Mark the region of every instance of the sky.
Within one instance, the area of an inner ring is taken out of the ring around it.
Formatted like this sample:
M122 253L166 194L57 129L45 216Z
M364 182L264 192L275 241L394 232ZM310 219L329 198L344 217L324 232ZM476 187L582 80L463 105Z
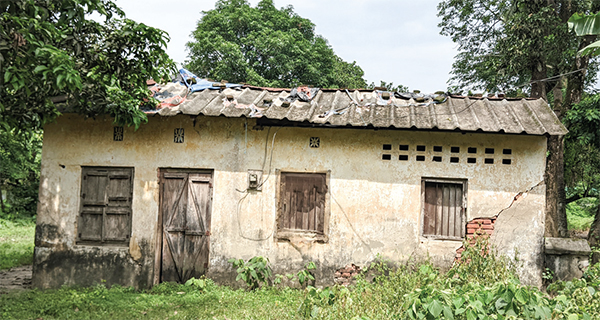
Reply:
M316 26L316 33L327 39L337 55L348 62L356 61L365 73L364 77L368 83L375 82L378 86L380 80L406 86L410 89L428 93L447 89L447 82L456 51L456 46L449 38L439 34L437 11L438 0L312 0L274 0L275 6L279 8L291 5L300 16L311 20ZM169 33L171 40L166 51L175 62L182 63L187 59L186 43L191 40L191 34L202 15L202 11L214 9L215 0L146 0L142 2L134 0L116 0L117 5L124 10L128 18L163 30ZM255 6L260 0L250 0L251 6Z

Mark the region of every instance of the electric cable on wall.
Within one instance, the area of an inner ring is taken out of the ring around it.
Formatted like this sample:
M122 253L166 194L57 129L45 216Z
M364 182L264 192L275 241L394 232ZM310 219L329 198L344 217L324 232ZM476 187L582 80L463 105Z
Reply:
M238 200L236 207L236 214L238 225L238 230L240 237L247 240L256 241L264 241L270 239L274 235L275 231L275 227L273 227L272 231L267 237L259 238L252 238L244 235L242 231L240 213L243 200L249 195L248 187L244 190L235 189L241 193L246 193L243 197ZM283 127L279 127L275 132L271 140L271 151L269 157L269 169L266 178L261 182L258 185L259 188L263 186L267 181L269 179L272 168L272 163L275 139L278 132ZM265 167L268 153L269 137L271 127L269 127L266 138L265 147L265 151L261 171L264 172Z

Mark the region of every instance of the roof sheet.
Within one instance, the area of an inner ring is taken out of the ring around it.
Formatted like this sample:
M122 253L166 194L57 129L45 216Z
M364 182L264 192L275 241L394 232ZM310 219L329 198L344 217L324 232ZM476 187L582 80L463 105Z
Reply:
M264 88L249 86L202 91L186 94L186 87L177 83L169 83L161 88L160 93L170 92L184 97L183 102L176 106L168 104L160 110L148 111L163 116L172 116L177 114L232 117L250 117L320 124L337 127L362 127L437 130L449 130L540 135L563 135L568 132L545 101L541 99L513 99L490 97L479 98L456 96L441 96L388 93L376 90L321 89L308 101L292 98L290 89L272 88Z

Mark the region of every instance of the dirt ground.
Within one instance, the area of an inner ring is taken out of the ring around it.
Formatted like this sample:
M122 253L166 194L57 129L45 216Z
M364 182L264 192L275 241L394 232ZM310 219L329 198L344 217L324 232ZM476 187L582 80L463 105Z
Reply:
M5 294L9 292L19 291L24 290L31 289L32 277L32 268L31 264L26 266L22 266L0 271L0 294Z

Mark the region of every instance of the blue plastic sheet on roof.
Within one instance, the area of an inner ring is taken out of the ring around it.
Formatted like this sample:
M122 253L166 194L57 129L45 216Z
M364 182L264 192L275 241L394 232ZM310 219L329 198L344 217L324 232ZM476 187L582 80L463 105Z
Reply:
M186 69L183 68L179 70L179 75L177 81L188 87L191 92L202 91L206 89L217 90L222 88L218 86L213 86L213 82L206 79L202 79L197 76ZM241 84L226 83L225 85L227 88L236 87L240 87L243 85Z

